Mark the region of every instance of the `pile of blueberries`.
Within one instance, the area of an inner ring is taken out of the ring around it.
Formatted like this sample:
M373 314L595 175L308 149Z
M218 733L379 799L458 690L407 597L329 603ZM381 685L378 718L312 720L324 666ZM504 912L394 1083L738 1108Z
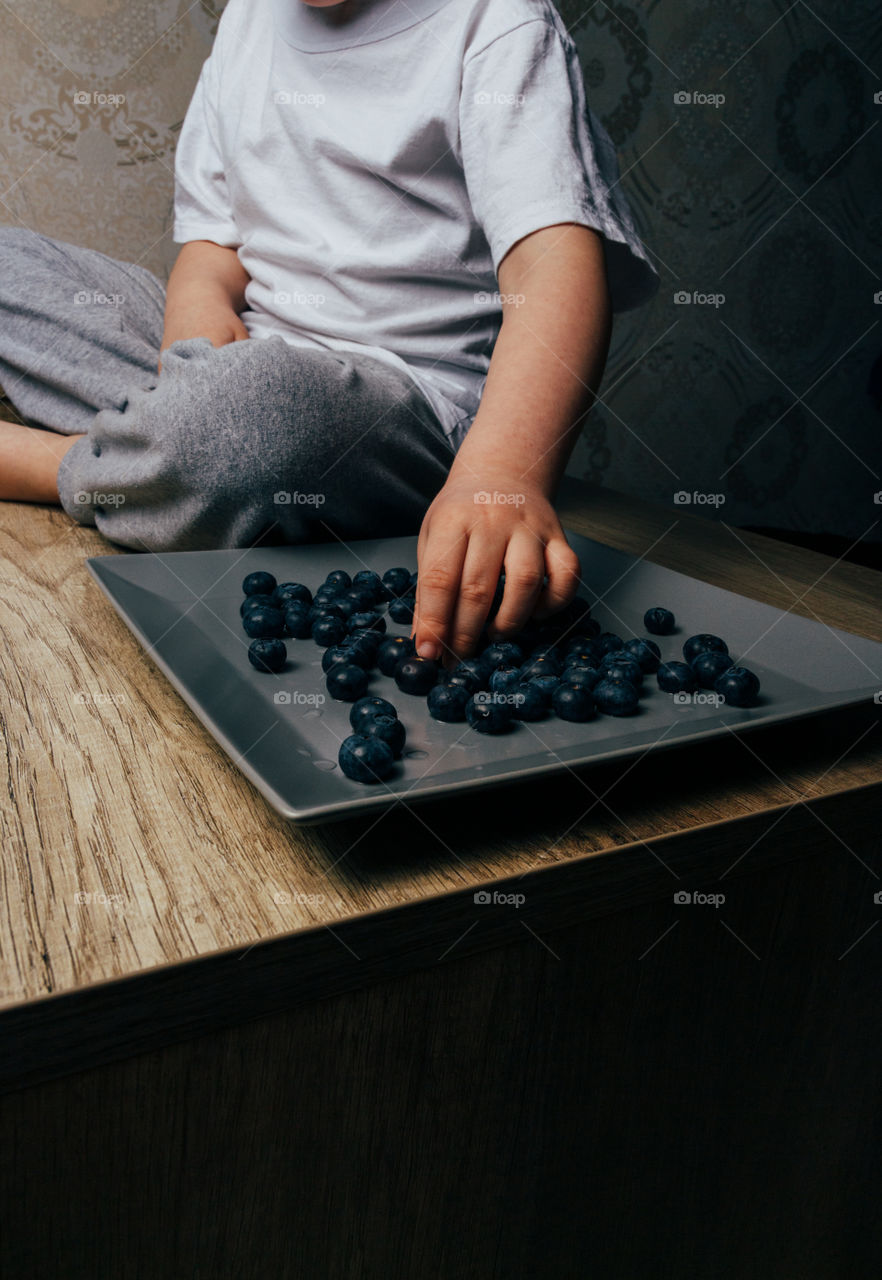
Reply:
M449 670L436 660L419 657L410 637L387 635L384 610L397 625L410 625L413 619L417 573L397 566L383 573L332 571L314 594L303 583L277 581L269 572L251 572L243 581L242 623L251 641L247 656L257 671L280 672L288 661L285 638L310 639L325 650L321 663L330 697L352 703L350 722L353 732L342 742L337 759L345 776L368 784L384 780L402 754L407 736L393 703L366 693L375 666L405 694L425 697L429 715L442 722L465 722L478 733L497 734L509 731L517 721L537 721L550 714L580 724L600 714L623 716L636 712L645 675L654 674L659 690L673 694L712 690L728 704L739 707L754 706L760 685L754 672L734 664L725 641L714 634L693 634L682 647L684 661L662 661L659 646L648 636L626 639L605 631L590 616L590 603L578 597L542 623L532 621L510 640L492 642L483 630L475 655ZM676 627L673 613L656 606L646 611L643 621L649 635L671 635ZM505 577L502 573L487 619L491 620L501 604Z

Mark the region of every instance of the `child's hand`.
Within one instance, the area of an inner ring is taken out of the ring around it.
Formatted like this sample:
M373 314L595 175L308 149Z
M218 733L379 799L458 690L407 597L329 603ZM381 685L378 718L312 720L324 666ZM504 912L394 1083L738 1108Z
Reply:
M426 512L419 535L417 592L412 635L421 656L440 658L448 666L470 655L488 615L501 570L505 567L505 591L501 606L487 632L497 639L517 631L535 614L541 618L566 604L575 596L580 580L580 561L567 542L552 503L540 487L525 485L521 473L513 471L448 479ZM543 586L545 573L550 581Z
M217 347L249 338L247 329L237 313L229 306L195 302L188 306L176 309L165 317L165 327L160 352L165 351L174 341L197 337L206 337ZM162 365L160 360L158 368L161 372Z

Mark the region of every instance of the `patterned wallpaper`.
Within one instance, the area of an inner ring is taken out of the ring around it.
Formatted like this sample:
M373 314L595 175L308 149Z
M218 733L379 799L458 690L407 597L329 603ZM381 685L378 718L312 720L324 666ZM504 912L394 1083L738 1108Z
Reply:
M735 525L753 524L882 540L882 457L879 449L882 365L870 376L882 353L882 5L873 0L557 0L557 6L580 51L589 101L614 140L637 227L662 277L660 293L650 305L618 318L602 394L571 460L569 472L670 506L673 520L686 494L692 508ZM165 279L177 251L171 239L174 148L181 121L223 5L191 0L6 0L0 20L0 219L144 264Z

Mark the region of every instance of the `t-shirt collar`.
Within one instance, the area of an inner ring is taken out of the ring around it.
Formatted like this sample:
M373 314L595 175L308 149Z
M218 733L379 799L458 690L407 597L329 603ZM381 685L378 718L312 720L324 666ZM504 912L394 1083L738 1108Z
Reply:
M272 0L276 30L288 45L307 52L340 50L382 39L412 27L446 5L451 0L359 0L350 17L343 23L329 20L329 10L338 6L324 8L307 5L301 0Z

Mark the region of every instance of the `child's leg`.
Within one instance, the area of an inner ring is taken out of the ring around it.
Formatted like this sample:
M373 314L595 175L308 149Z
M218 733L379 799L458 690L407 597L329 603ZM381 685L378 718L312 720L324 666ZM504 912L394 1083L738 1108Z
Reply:
M25 421L69 436L87 432L98 409L122 406L132 385L154 384L164 319L164 286L146 269L21 228L0 227L0 384L11 403Z
M371 357L296 348L275 335L214 348L206 337L174 342L163 354L163 369L153 389L130 387L125 404L101 410L93 419L88 436L75 442L62 460L58 473L58 489L64 510L81 523L94 525L111 541L139 550L198 549L416 534L427 505L444 482L455 454L430 406L409 377Z

